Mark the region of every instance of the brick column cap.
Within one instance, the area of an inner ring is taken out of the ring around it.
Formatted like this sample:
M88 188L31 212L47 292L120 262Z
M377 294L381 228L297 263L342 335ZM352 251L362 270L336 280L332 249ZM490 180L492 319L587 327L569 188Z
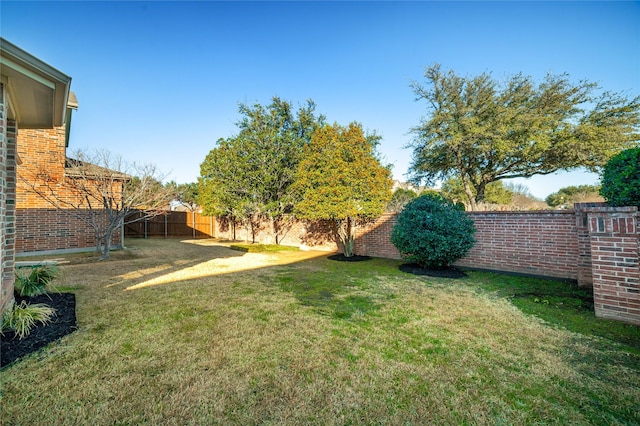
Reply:
M607 203L605 202L584 202L580 203L574 203L574 209L577 210L583 210L587 208L600 207L608 207Z
M609 206L602 207L590 207L580 210L585 213L606 213L613 214L617 213L630 214L632 215L638 213L638 207L634 206L617 207Z

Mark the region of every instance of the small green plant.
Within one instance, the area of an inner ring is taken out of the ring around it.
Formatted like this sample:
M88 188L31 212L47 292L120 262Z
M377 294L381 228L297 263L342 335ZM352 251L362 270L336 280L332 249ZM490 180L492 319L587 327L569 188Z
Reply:
M600 193L607 201L611 206L636 206L640 207L640 147L636 147L621 152L610 160L604 168L602 176L602 184Z
M55 314L55 310L45 304L27 304L25 300L18 304L14 304L3 313L0 334L4 334L5 331L13 331L21 339L27 336L38 322L44 324L48 324L53 318Z
M426 268L433 268L446 267L456 260L465 256L475 243L473 236L475 229L473 221L454 204L437 194L427 194L417 198L406 205L398 220L392 232L391 241L400 252L404 259Z
M59 272L58 268L52 265L39 266L31 267L28 273L23 272L25 268L16 270L15 292L20 296L25 297L32 297L38 295L47 293L46 287L50 284L53 279L58 276Z

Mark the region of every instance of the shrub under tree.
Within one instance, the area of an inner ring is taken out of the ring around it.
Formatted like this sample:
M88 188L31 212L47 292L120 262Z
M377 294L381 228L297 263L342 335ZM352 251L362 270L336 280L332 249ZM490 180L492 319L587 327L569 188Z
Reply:
M405 260L415 263L425 268L442 268L465 256L475 243L474 235L475 227L472 220L454 204L439 195L431 194L426 194L408 203L400 215L391 235L391 241Z
M600 192L610 205L615 206L636 206L640 207L640 147L635 147L621 152L610 160L604 168L602 176L602 184Z

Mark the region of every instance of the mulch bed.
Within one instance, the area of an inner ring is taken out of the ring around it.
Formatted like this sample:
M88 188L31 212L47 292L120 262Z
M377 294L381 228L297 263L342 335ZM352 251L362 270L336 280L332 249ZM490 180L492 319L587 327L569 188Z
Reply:
M371 260L371 257L367 256L354 255L349 257L348 257L343 254L336 254L334 255L328 256L328 259L336 261L351 262L357 262Z
M4 336L0 336L0 368L10 364L15 361L44 347L50 343L76 330L77 324L75 309L76 303L75 294L69 293L52 293L28 298L15 297L17 305L25 299L29 304L42 303L54 308L57 314L49 324L43 325L40 323L30 331L32 332L21 340L15 336L13 332L5 332Z
M419 265L415 264L403 264L398 267L401 271L417 275L434 277L441 278L447 278L458 279L463 278L468 276L465 272L453 267L433 268L424 268Z

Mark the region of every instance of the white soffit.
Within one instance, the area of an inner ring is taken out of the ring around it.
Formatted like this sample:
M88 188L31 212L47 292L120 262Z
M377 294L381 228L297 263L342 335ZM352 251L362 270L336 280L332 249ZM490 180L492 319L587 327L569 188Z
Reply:
M0 37L0 69L2 80L7 83L13 118L17 121L19 128L49 128L64 124L69 93L71 78L54 68Z

